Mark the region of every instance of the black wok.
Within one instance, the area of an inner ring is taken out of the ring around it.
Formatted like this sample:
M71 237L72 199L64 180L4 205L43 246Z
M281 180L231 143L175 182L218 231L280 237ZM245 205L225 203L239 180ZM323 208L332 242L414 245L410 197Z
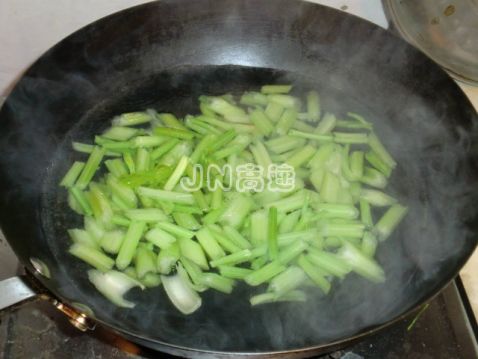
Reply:
M477 115L457 85L434 63L418 51L384 30L364 21L326 7L290 0L166 0L131 8L100 20L71 35L42 56L24 75L7 100L0 114L0 224L9 242L26 268L33 272L31 258L40 259L49 268L50 278L38 276L42 284L63 302L87 304L98 321L149 347L176 354L209 357L213 352L232 353L307 355L326 350L386 325L432 297L454 277L476 246L476 206L478 174L475 157ZM353 274L337 284L328 297L315 297L304 304L282 304L250 308L246 288L236 288L232 297L210 291L203 294L203 307L191 316L184 316L172 307L160 288L143 292L133 290L127 297L139 303L135 309L118 309L98 294L85 277L87 266L67 254L68 241L65 229L80 225L80 219L69 211L64 193L56 185L76 155L70 148L71 140L86 141L106 127L114 114L151 107L181 115L198 111L196 99L201 94L235 93L275 82L293 82L297 94L314 87L321 93L324 108L342 115L349 111L360 113L372 121L399 164L390 184L390 191L411 209L397 232L379 248L378 259L386 271L388 281L381 285L371 284Z

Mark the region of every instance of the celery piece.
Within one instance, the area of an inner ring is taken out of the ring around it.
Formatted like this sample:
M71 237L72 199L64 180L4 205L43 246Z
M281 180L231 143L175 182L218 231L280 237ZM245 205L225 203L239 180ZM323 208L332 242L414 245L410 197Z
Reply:
M123 155L123 160L127 168L129 173L132 174L136 173L136 168L134 160L131 154L132 153L126 152Z
M339 193L341 189L339 178L334 174L327 170L324 174L320 191L320 195L323 201L329 203L336 203L338 199Z
M301 149L286 160L286 163L295 168L299 167L303 164L309 161L316 152L317 150L316 148L310 145L307 145Z
M135 308L135 303L128 301L123 298L124 294L134 287L137 286L144 290L144 285L137 280L120 271L111 270L104 273L96 270L88 270L88 278L98 291L114 304L120 307L129 308Z
M128 219L122 216L118 215L114 215L111 220L112 224L114 224L118 226L128 227L131 221Z
M103 225L95 220L93 217L89 216L85 216L84 219L84 227L87 232L95 239L95 241L99 243L101 239L104 235L105 233L105 229Z
M219 207L221 208L211 210L207 215L203 216L202 220L203 224L207 225L209 224L213 224L219 221L223 215L225 211L225 208L223 207Z
M289 246L282 248L281 249L277 258L282 264L287 265L302 253L308 248L308 246L306 242L301 240L297 240L289 245Z
M189 163L189 159L187 156L183 156L179 161L175 169L169 178L164 187L164 190L169 191L173 190L177 184L178 184L186 169Z
M161 229L173 235L178 238L186 238L188 239L194 237L195 233L195 232L188 230L174 224L165 222L161 222L156 224L156 227Z
M81 209L83 214L87 215L91 215L94 213L93 212L87 197L83 191L76 187L69 188L69 192L78 204Z
M203 214L203 210L202 210L198 207L194 206L182 205L175 204L174 207L174 212L182 213L195 214Z
M365 167L364 172L360 180L367 185L381 189L385 188L387 184L387 179L382 173L377 170L373 168L367 167Z
M134 138L130 141L133 148L143 149L156 147L163 144L167 142L167 137L157 136L153 136L150 135L146 136L138 136Z
M294 211L294 212L287 214L284 219L280 221L279 228L279 232L280 234L292 232L296 224L298 223L301 212L299 211Z
M232 292L233 288L234 281L230 278L224 277L215 273L204 273L202 276L202 283L207 286L216 290L224 293L229 294Z
M210 261L211 267L215 268L219 266L228 265L234 265L243 263L247 262L256 257L263 254L255 253L249 249L245 249L235 253L227 255L216 260Z
M269 167L272 163L271 159L267 150L263 144L259 141L255 141L254 143L255 144L250 146L250 149L254 157L256 163L266 172Z
M137 247L146 227L146 223L142 222L132 221L125 236L117 257L116 260L116 265L118 269L122 270L126 268L131 262L134 256Z
M300 240L309 241L313 240L319 236L318 230L314 229L308 229L310 230L297 231L286 233L280 234L278 237L278 244L280 248L288 246L293 243Z
M342 278L351 271L350 265L342 258L335 254L321 251L309 251L309 253L305 257L307 260L319 268L324 270L332 275Z
M180 139L190 140L194 138L194 133L191 132L187 130L175 128L160 127L156 127L153 131L155 135L163 137L170 137Z
M118 178L128 174L128 170L123 160L121 159L110 159L112 160L107 160L106 159L105 164L109 172L114 176Z
M236 245L242 249L250 249L252 246L250 242L238 231L233 227L231 226L225 226L224 225L223 230L226 236Z
M338 223L329 223L322 224L321 229L321 234L325 237L345 237L362 238L365 226L360 223L356 224Z
M75 242L69 249L69 253L87 263L99 270L105 272L111 269L115 263L113 259L109 257L99 250L93 247L80 242Z
M274 126L269 119L262 110L257 109L250 112L250 119L251 121L257 128L261 134L266 136L270 134L274 129Z
M366 200L362 199L361 198L359 202L360 206L361 220L367 227L369 227L373 226L373 222L371 210L370 205Z
M277 123L276 128L276 133L279 135L286 135L294 123L297 119L297 111L293 108L287 108L283 113Z
M208 264L202 245L201 245L193 240L185 238L179 238L178 241L179 246L181 255L189 259L193 262L197 264L200 268L204 270L208 270L209 268ZM208 246L208 251L210 248Z
M230 129L223 133L217 140L217 141L212 144L210 149L212 152L224 147L225 146L235 139L237 135L236 131L234 129Z
M264 94L287 94L291 91L292 87L292 85L275 84L273 85L263 85L261 88L261 93Z
M373 151L368 151L365 155L366 160L376 169L388 178L391 174L392 170L392 168L384 162L382 160L377 154L377 153Z
M311 280L326 294L328 294L331 288L331 284L326 278L325 273L315 266L303 255L299 257L298 264Z
M224 265L218 267L221 276L228 278L234 279L238 279L242 280L243 279L252 272L252 270L244 268L231 266Z
M135 261L135 266L137 275L140 280L144 279L148 273L156 273L157 269L156 268L156 263L157 259L155 253L150 250L144 247L139 247L136 252Z
M276 260L279 254L278 241L278 236L277 213L277 208L270 206L268 214L268 226L267 237L269 257L270 261Z
M302 208L303 203L306 197L306 192L302 190L296 192L293 194L280 200L268 204L264 207L268 208L272 206L276 207L279 212L290 212Z
M353 205L335 204L325 203L321 203L316 206L316 209L320 218L335 218L354 219L358 218L359 212Z
M192 205L195 203L193 195L189 193L185 193L169 191L162 190L144 187L138 187L137 192L140 196L143 196L158 201L163 201L181 204Z
M314 131L313 131L315 134L324 135L332 132L336 126L337 122L338 122L336 118L333 114L329 113L325 113L322 119L318 124Z
M170 246L174 243L176 242L176 238L174 236L163 230L158 228L153 228L145 234L145 239L162 249L168 248Z
M258 106L265 106L268 104L268 100L266 95L262 93L252 91L250 92L246 92L241 96L240 100L240 104L253 107Z
M314 155L310 160L307 165L308 167L316 169L324 169L326 163L334 152L335 150L336 145L332 144L322 144L318 149Z
M156 223L162 221L167 221L168 217L164 213L163 211L157 208L142 208L138 209L130 209L125 212L126 217L133 221L140 221L148 223Z
M100 166L102 160L105 153L105 150L99 147L95 147L89 157L76 183L76 187L81 190L84 190L88 185L96 173Z
M115 126L106 130L102 135L102 137L110 140L119 141L126 141L130 139L135 136L138 132L139 130L134 128L126 127Z
M360 248L363 254L369 257L373 257L375 254L377 248L378 242L376 237L373 233L369 232L364 232L360 246Z
M376 283L381 283L385 281L385 274L383 270L376 261L365 255L358 249L353 245L348 243L344 243L338 253L338 256L345 260L348 265L357 273L362 276Z
M318 122L320 119L321 110L319 94L315 91L311 91L307 93L307 107L308 119L312 122Z
M173 217L176 223L180 226L187 229L192 230L198 230L201 226L200 224L192 214L186 213L177 212L173 212Z
M69 236L72 240L74 243L78 243L98 249L98 242L88 231L81 229L71 229L67 230Z
M118 181L115 177L111 176L107 176L107 184L112 194L116 196L124 202L128 208L135 208L138 204L138 200L134 191L134 190Z
M303 291L297 290L293 290L278 297L276 293L265 293L256 295L251 297L250 300L251 305L253 306L270 303L283 302L305 302L307 299L306 295Z
M383 192L377 190L367 189L363 189L361 192L360 198L363 199L369 203L370 205L380 207L392 205L396 203L397 201L396 199L388 195Z
M95 219L104 225L109 225L113 216L113 210L107 196L102 190L98 184L92 183L90 185L90 190L87 196L89 202Z
M334 137L334 141L337 143L344 144L367 144L369 140L368 137L369 136L365 133L357 133L337 132L333 132Z
M100 240L100 244L104 251L111 254L118 254L119 251L123 242L125 235L124 231L120 230L114 230L105 233Z
M220 226L216 225L209 225L208 227L210 230L213 236L221 247L227 252L230 253L234 253L240 251L242 248L238 246L225 235L222 230Z
M294 110L299 107L300 103L299 99L289 95L283 94L270 94L267 99L271 102L276 103L282 106L287 109L294 109Z
M204 154L209 152L214 142L216 142L218 137L216 135L212 134L208 134L199 141L190 157L191 162L193 163L197 163L201 158Z
M149 113L143 112L132 112L130 113L125 113L115 118L114 118L112 122L113 126L133 126L150 122L152 118Z
M198 241L208 256L211 260L215 260L219 258L224 257L226 254L215 238L213 234L209 228L203 228L196 233Z
M305 145L306 141L304 139L288 136L280 136L265 142L266 147L272 152L276 154L280 154L296 149L301 148Z
M243 109L228 102L222 98L216 97L209 97L209 106L211 110L220 115L224 117L226 121L236 123L249 123L250 121L248 116Z
M152 151L150 155L151 160L154 161L158 160L160 158L165 155L170 151L177 145L181 142L177 139L169 139L153 150Z
M268 213L264 210L260 210L251 214L250 218L251 222L251 243L255 246L267 243L268 233Z
M281 105L277 103L271 102L269 102L266 107L265 110L265 114L272 122L277 123L281 117L284 111L284 107Z
M179 129L183 130L187 130L187 129L173 114L167 113L159 113L158 116L162 123L167 127Z
M167 247L160 250L158 255L156 264L158 272L162 274L170 274L175 267L177 262L181 256L179 244L175 242Z
M147 149L143 148L139 148L136 153L136 159L135 163L136 169L137 172L142 173L148 171L150 166L150 153Z
M333 137L332 135L321 134L311 133L291 129L288 133L289 136L297 137L301 138L308 139L320 142L332 142L334 138Z
M376 153L381 160L389 167L393 169L397 164L390 154L383 145L375 134L375 133L372 132L369 137L369 145L372 151Z
M164 288L169 298L173 304L181 313L186 314L190 314L197 310L201 306L202 302L201 299L197 293L192 287L192 283L187 279L187 276L183 276L178 273L170 276L161 276L161 280Z
M379 240L383 241L387 239L406 215L408 211L407 207L403 206L399 204L395 204L386 211L383 215L378 221L375 226L374 231L377 235Z
M279 261L273 261L266 265L261 268L254 271L245 277L244 280L248 285L253 286L257 286L268 281L286 269L286 267L282 265Z
M306 280L306 275L304 271L300 268L296 266L290 266L281 273L274 277L271 281L269 286L269 290L275 293L280 296L296 288L302 284Z
M200 267L195 263L189 259L184 256L180 258L180 262L189 276L194 286L193 288L196 290L201 292L206 290L208 288L202 282L202 277L203 273Z
M246 217L249 213L253 206L251 198L241 194L237 194L230 200L227 206L221 216L219 220L221 224L230 226L236 228L240 227Z
M83 162L75 161L68 171L67 172L60 183L61 186L66 187L73 187L75 183L75 182L82 171L85 165L85 163Z
M161 283L161 275L156 273L149 272L139 281L147 288L153 288L159 286Z
M359 180L362 178L364 170L364 152L360 151L354 151L350 156L349 162L350 170L351 173L354 180Z

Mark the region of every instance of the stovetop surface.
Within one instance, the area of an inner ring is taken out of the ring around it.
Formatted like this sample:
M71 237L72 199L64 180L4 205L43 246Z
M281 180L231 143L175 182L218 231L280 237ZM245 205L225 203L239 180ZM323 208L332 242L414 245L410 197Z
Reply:
M370 336L354 345L339 351L314 357L328 359L402 359L467 359L478 358L476 335L476 322L467 309L466 298L460 294L460 283L453 282L424 309L373 336ZM64 316L49 304L42 301L34 301L0 313L0 358L8 359L19 358L53 358L57 359L68 358L130 358L170 358L165 354L156 352L140 347L101 327L89 333L82 333L72 327Z

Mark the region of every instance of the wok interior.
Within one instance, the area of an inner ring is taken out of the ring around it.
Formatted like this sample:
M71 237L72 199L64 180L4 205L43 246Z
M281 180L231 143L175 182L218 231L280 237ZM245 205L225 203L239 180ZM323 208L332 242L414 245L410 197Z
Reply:
M152 347L158 342L194 349L259 352L316 346L347 337L388 321L430 296L453 277L476 245L475 226L476 222L477 174L473 152L476 135L476 114L452 80L421 54L379 28L327 8L303 2L231 0L214 1L196 0L165 1L141 6L102 20L73 35L46 54L22 78L0 114L0 223L10 243L24 264L31 269L28 258L37 257L47 264L52 274L51 280L42 279L45 286L63 299L88 305L100 320L117 329L148 340ZM69 242L65 229L81 225L81 219L67 208L64 191L58 188L58 182L75 157L70 147L71 140L87 141L108 126L112 116L124 112L153 108L181 115L198 112L197 97L201 94L237 93L275 82L291 82L298 93L310 89L318 89L325 109L343 117L347 111L360 113L374 123L377 132L399 164L389 186L391 193L411 209L395 234L379 247L377 257L388 277L383 285L374 285L352 274L342 282L336 282L333 291L325 297L315 294L304 304L279 304L251 308L248 301L250 288L238 286L230 296L211 291L202 294L204 304L194 315L184 316L174 309L160 288L145 291L133 290L127 298L139 303L134 310L117 309L93 289L86 279L87 266L67 254Z
M459 197L462 193L442 193L438 191L462 191L466 188L455 188L454 181L463 179L452 177L451 169L435 168L457 155L461 156L465 153L461 143L444 127L433 126L433 131L412 135L408 129L416 124L417 119L382 114L379 106L362 102L354 95L355 89L342 90L326 87L320 82L307 81L303 75L265 69L226 66L218 67L177 68L173 71L153 76L119 97L112 97L94 107L70 130L57 150L46 184L42 217L44 229L56 260L61 263L66 274L64 286L68 289L70 299L86 304L93 309L97 317L124 330L168 343L196 348L233 351L290 349L321 344L354 334L362 329L385 322L413 305L435 286L441 274L454 268L467 234L461 223L466 199ZM248 299L251 294L265 289L239 285L230 296L210 290L203 294L203 305L198 312L190 316L181 315L170 303L161 287L144 291L134 290L127 297L139 304L134 310L117 309L95 291L85 278L88 266L73 258L67 252L69 241L64 229L81 225L81 217L74 214L67 206L65 191L59 190L57 184L74 159L83 158L71 150L71 139L89 141L108 126L113 115L124 112L151 108L180 115L199 113L197 98L200 94L216 95L227 93L237 94L249 89L257 89L264 83L293 83L298 94L310 88L318 89L322 95L323 108L338 114L342 119L348 111L359 112L375 123L376 130L385 140L400 165L392 179L389 191L410 207L410 213L394 235L379 247L378 258L387 273L387 283L375 285L355 275L350 275L342 283L337 281L331 294L323 297L314 289L308 302L270 305L251 308ZM440 171L440 178L431 178L433 171Z

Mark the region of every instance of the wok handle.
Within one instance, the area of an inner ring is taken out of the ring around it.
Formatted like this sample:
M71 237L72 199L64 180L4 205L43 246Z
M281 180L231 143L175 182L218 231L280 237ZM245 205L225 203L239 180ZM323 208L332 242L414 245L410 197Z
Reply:
M13 305L35 297L39 294L29 285L27 280L20 276L16 276L11 278L0 281L0 311L9 307Z

